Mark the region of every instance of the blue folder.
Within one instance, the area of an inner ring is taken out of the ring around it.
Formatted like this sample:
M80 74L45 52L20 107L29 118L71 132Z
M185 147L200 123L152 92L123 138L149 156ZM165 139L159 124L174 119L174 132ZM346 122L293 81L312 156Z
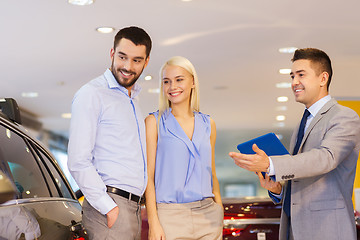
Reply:
M241 153L248 154L254 154L256 153L252 150L252 146L254 143L269 156L273 156L289 154L287 150L280 141L277 136L273 133L269 133L253 139L238 145L237 148Z
M241 153L246 154L255 154L255 153L252 149L252 147L254 143L269 156L285 155L290 153L287 150L278 138L274 133L269 133L253 139L238 145L237 148ZM265 178L265 174L263 171L262 173Z

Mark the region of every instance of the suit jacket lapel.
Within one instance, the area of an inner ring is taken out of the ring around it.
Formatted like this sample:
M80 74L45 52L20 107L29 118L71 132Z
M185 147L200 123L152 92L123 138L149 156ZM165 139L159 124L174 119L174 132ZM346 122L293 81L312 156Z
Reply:
M309 134L316 125L323 117L324 114L338 102L333 98L325 104L319 111L309 125L304 134L304 136L299 149L299 152L302 152L302 147L307 138Z
M300 122L294 131L291 138L290 142L290 146L291 152L293 152L295 147L297 135L300 125Z

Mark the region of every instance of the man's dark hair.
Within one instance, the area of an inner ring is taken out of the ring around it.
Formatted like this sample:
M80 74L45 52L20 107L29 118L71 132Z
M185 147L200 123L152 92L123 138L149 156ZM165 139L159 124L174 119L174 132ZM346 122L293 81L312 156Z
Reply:
M311 62L311 63L316 65L315 70L316 74L321 74L322 72L326 72L330 75L329 76L327 84L327 90L329 90L329 87L331 80L333 72L332 71L331 61L328 55L323 51L318 49L312 48L304 48L302 49L297 49L294 54L293 58L290 60L293 62L303 59L312 61Z
M122 29L117 33L114 39L114 51L122 38L125 38L133 42L136 46L140 45L144 45L146 48L146 57L149 57L152 46L152 42L150 36L142 29L138 27L134 26L130 26Z

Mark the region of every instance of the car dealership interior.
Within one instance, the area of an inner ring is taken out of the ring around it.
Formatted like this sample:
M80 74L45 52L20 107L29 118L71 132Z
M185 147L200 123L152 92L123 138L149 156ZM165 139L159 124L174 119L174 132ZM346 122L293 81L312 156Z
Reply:
M200 111L208 114L216 121L217 129L216 163L223 196L242 196L267 194L258 187L256 175L235 167L227 152L236 150L237 144L269 132L276 133L287 148L293 128L298 122L304 107L295 102L290 86L290 77L286 70L291 67L292 48L315 47L326 51L333 61L334 75L330 93L335 99L355 101L360 99L357 77L360 54L357 44L360 35L359 16L355 11L360 3L353 1L329 3L325 1L306 1L299 4L281 1L254 1L250 2L228 1L178 0L138 1L108 1L96 0L93 4L81 6L70 4L66 0L46 2L36 0L24 2L6 1L2 3L1 20L4 34L1 40L2 50L1 79L1 96L14 98L19 104L23 118L24 125L53 150L60 162L66 161L67 138L69 129L72 98L79 87L103 72L110 64L110 51L116 30L129 25L137 25L147 30L151 36L154 44L149 65L139 80L142 87L140 102L144 116L157 109L159 85L159 70L163 61L172 56L181 55L190 59L197 69L200 81ZM101 27L110 27L110 33L102 33L96 30ZM285 74L280 73L280 69L285 69Z
M235 151L238 144L270 132L274 132L288 150L293 129L299 124L305 106L295 101L290 78L291 59L295 50L299 48L312 47L322 49L331 57L334 73L329 93L341 104L351 108L360 115L360 82L357 76L360 65L360 16L358 12L360 1L354 0L328 2L324 0L315 1L305 0L300 2L277 0L272 1L260 0L249 1L227 0L218 1L212 0L95 0L17 1L3 0L0 5L0 24L2 32L0 58L0 98L15 98L21 112L22 124L32 136L44 144L55 157L74 191L79 190L67 167L67 152L71 114L71 105L74 94L81 86L100 75L111 65L110 52L116 32L126 26L138 26L146 30L152 38L153 44L149 63L138 80L142 90L138 98L144 117L158 109L159 85L159 70L163 63L172 56L183 56L191 60L197 70L200 83L200 111L210 115L216 124L217 136L215 152L216 170L222 197L233 198L267 196L267 191L260 186L257 175L236 166L227 153ZM356 210L360 212L360 170L356 172L353 201Z

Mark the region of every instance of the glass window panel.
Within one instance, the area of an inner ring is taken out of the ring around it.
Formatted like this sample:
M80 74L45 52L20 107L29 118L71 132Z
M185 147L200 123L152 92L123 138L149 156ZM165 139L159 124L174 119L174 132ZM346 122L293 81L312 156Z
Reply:
M38 165L32 154L30 150L24 141L23 138L18 135L10 130L0 125L0 147L1 157L4 164L7 164L7 169L9 169L11 173L18 191L18 198L25 198L48 197L50 196L46 183Z

